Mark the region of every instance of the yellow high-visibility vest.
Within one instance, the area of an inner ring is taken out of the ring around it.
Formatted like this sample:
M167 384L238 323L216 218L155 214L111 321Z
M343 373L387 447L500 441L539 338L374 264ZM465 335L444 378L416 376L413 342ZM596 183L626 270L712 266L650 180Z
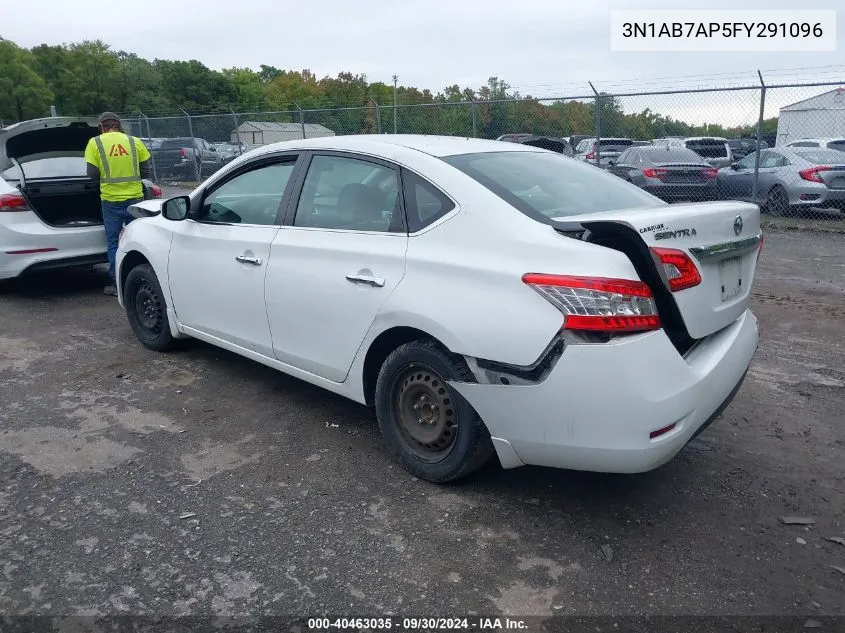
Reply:
M107 132L91 139L86 147L85 160L99 169L101 199L111 202L120 202L144 197L139 163L149 159L149 151L139 139L120 132Z

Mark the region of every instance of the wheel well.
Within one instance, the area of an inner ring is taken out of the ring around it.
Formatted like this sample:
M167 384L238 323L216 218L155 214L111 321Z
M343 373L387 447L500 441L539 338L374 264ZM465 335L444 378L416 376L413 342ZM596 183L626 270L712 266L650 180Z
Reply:
M123 288L127 277L130 271L139 265L144 264L149 264L149 262L144 255L137 251L131 251L123 259L120 271L120 287Z
M368 405L372 405L374 401L376 383L381 366L389 355L400 346L411 341L427 339L433 340L442 345L436 338L421 330L410 327L393 327L382 333L373 341L368 350L364 361L363 372L363 386L365 401Z

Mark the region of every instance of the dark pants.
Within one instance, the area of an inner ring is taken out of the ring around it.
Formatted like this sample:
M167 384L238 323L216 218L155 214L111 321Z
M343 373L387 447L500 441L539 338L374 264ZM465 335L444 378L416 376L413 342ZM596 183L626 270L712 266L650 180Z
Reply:
M134 219L127 211L128 206L142 201L142 198L119 202L111 202L104 200L101 201L103 219L106 237L109 268L109 276L112 282L115 282L115 265L116 255L120 234L124 226L127 225Z

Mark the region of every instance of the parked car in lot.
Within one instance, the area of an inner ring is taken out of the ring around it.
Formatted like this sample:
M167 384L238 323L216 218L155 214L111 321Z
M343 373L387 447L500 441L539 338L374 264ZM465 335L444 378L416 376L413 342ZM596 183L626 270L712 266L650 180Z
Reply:
M164 350L186 335L203 340L371 406L390 450L409 472L431 481L448 481L477 469L495 452L505 468L528 464L611 472L641 472L664 464L721 412L741 384L757 345L757 323L748 306L761 240L758 207L738 201L669 205L629 183L557 153L515 143L428 136L378 135L325 137L269 145L222 169L188 196L140 203L131 210L141 218L125 229L117 256L119 299L140 342L151 349Z
M236 158L242 153L238 146L227 143L214 143L212 146L218 154L223 165L227 164Z
M635 147L625 151L607 167L608 171L662 199L669 202L688 201L706 201L716 199L716 179L718 170L712 167L693 151L685 148L657 147Z
M741 138L737 139L730 139L728 141L734 161L740 160L749 154L749 153L757 151L757 141L753 138ZM760 139L760 149L767 149L768 145L765 140Z
M841 138L809 138L807 139L800 139L786 144L785 147L790 148L814 148L831 149L839 151L845 151L845 139Z
M580 160L593 163L593 164L605 167L611 162L615 161L621 153L635 144L630 138L609 137L607 138L601 138L597 144L596 138L588 138L581 140L575 150L575 157Z
M155 164L156 171L159 176L175 176L185 180L193 180L205 178L219 169L223 164L223 160L211 144L200 138L181 137L164 139L157 149L151 149L151 157Z
M158 149L164 139L160 138L144 138L140 138L148 150Z
M545 149L569 156L573 156L573 149L567 139L557 137L533 135L528 135L523 137L519 140L511 141L525 145Z
M504 134L495 139L499 141L510 142L520 142L523 140L533 137L534 135L530 133L510 133Z
M87 177L84 151L89 139L98 134L97 119L54 117L13 124L0 131L0 279L15 278L24 273L57 268L92 265L106 261L106 244L102 220L99 187ZM151 182L144 180L144 189L146 198L161 198L161 190Z
M734 162L732 151L727 139L720 137L690 137L684 138L671 137L660 139L654 139L651 143L655 146L684 147L693 151L700 156L713 167L719 168L729 166Z
M566 137L573 149L574 152L582 140L593 137L591 135L586 135L580 134L578 135L573 135Z
M753 196L753 185L756 157L755 153L750 154L730 167L719 171L717 181L718 194L720 198L750 201L759 204L764 211L776 215L790 215L802 209L815 208L833 208L845 210L845 154L833 149L793 148L781 147L761 151L760 159L757 194Z

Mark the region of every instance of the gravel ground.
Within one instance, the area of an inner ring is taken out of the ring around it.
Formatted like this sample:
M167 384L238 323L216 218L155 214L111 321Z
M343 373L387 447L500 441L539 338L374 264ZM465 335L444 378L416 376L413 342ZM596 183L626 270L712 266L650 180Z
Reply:
M845 251L841 235L802 232L768 233L752 305L761 322L761 344L745 385L725 415L667 466L642 476L612 476L533 468L504 471L495 464L452 486L436 486L412 479L386 455L371 411L224 351L199 343L172 354L156 354L139 346L114 299L101 295L102 278L89 274L66 274L5 285L0 299L0 613L57 615L140 614L416 614L717 614L845 616L845 545L826 539L845 536L845 373L842 363L845 334ZM783 515L814 518L812 526L782 525Z

